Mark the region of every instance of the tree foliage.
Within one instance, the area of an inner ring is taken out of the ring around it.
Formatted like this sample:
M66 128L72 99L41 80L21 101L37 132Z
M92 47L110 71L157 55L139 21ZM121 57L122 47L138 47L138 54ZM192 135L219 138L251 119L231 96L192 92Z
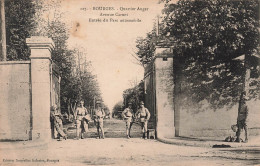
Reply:
M181 76L180 82L184 82L181 88L182 93L186 94L187 103L197 103L206 99L214 109L228 105L232 105L238 101L242 88L244 71L244 67L242 63L232 60L240 55L251 55L257 53L259 41L259 20L258 16L259 4L258 0L252 1L243 0L235 1L225 1L221 0L205 1L198 0L192 1L181 0L176 4L167 5L165 10L166 16L163 22L166 25L162 32L173 40L172 44L175 58L178 58L180 63L176 64L177 68L175 68ZM250 93L259 93L253 91Z
M123 94L124 100L124 107L127 107L129 102L133 103L132 104L132 107L135 112L138 108L140 101L144 101L144 83L142 80L139 84L132 88L131 88L124 90Z
M87 107L88 106L93 106L95 98L101 99L101 95L96 76L91 73L91 63L83 60L83 51L80 51L79 48L71 49L68 46L67 42L69 38L69 29L67 24L65 15L61 10L61 1L59 0L44 1L20 0L19 1L13 0L6 1L7 41L8 60L24 60L29 59L30 54L25 42L25 39L31 36L46 36L50 38L54 41L55 47L52 51L52 60L59 68L61 76L60 89L60 94L62 111L68 111L68 114L73 113L79 100L84 100Z
M137 38L136 43L137 52L136 53L138 57L139 59L140 57L140 62L144 65L148 63L152 60L155 49L156 42L157 38L156 35L156 31L155 26L152 31L146 34L146 37L144 38L141 37Z
M201 103L207 101L214 110L226 106L231 106L237 102L243 86L244 64L240 61L235 61L234 58L244 55L250 57L251 62L254 62L252 55L257 54L259 46L259 1L255 0L250 1L246 0L239 0L235 1L229 0L213 0L209 1L195 0L180 0L176 3L166 0L163 12L163 19L160 25L160 45L172 47L174 58L174 81L178 88L176 94L185 106L197 105L199 108ZM252 70L250 87L250 96L256 98L259 93L259 63L251 63L250 67Z
M30 32L34 29L36 25L34 19L35 9L35 5L32 0L9 0L5 2L5 10L6 24L6 28L7 56L7 60L28 60L29 58L29 50L26 44L26 38L30 37Z
M122 113L124 106L123 102L121 101L118 102L118 104L117 102L113 108L112 113L113 118L117 117L121 117L120 113Z

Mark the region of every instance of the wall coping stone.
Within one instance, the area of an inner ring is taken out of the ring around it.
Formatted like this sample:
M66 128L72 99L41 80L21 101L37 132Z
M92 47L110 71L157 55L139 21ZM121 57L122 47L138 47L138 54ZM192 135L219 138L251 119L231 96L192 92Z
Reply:
M4 65L13 64L29 64L32 62L30 61L0 61L0 65Z

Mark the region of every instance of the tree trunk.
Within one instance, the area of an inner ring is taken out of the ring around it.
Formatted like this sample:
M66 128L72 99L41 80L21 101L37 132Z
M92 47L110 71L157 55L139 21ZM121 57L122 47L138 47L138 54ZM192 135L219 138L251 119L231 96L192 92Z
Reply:
M0 23L1 31L1 41L0 39L1 44L0 48L1 52L0 54L1 54L0 60L5 61L6 61L6 53L7 55L6 50L6 30L5 23L6 25L5 18L5 8L4 1L6 0L0 0L0 11L1 17L0 15L1 19Z

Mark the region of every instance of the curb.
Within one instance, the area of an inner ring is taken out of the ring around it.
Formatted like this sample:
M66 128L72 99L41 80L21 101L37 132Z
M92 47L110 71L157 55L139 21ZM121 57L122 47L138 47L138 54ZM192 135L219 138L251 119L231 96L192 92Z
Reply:
M233 148L250 147L260 147L260 144L248 144L244 143L228 142L208 141L202 141L184 140L178 139L178 137L177 137L173 139L163 138L157 137L157 140L164 143L169 144L177 145L182 146L188 146L199 147L203 147L212 148L214 144L215 145L227 145L231 146L227 148Z
M192 141L181 140L173 139L161 138L157 137L157 140L164 143L169 144L177 145L182 146L188 146L203 147L212 147L209 145L204 144L206 143L195 143Z

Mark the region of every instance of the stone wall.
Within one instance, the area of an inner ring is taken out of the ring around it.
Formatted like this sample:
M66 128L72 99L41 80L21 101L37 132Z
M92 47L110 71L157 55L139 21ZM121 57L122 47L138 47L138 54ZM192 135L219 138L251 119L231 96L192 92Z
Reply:
M30 61L13 61L9 62L0 62L0 105L0 140L30 140L31 122L31 108L30 79Z
M231 125L236 124L236 121L238 112L238 104L229 109L224 108L215 111L210 109L202 112L194 113L191 107L189 110L181 109L180 112L180 136L188 137L205 138L209 138L223 140L225 137L236 134L231 130ZM254 101L253 100L248 102L249 110L249 115L248 119L249 119L248 125L249 131L249 135L254 136L260 134L260 123L259 119L260 115L260 100ZM207 106L207 103L205 101L204 106Z
M30 61L14 61L0 62L0 136L0 140L37 140L39 139L44 141L50 139L51 139L50 110L52 105L60 106L59 93L60 89L59 84L60 79L56 71L52 69L53 64L51 58L51 51L54 47L54 43L50 38L42 37L35 37L28 38L26 41L31 51Z

